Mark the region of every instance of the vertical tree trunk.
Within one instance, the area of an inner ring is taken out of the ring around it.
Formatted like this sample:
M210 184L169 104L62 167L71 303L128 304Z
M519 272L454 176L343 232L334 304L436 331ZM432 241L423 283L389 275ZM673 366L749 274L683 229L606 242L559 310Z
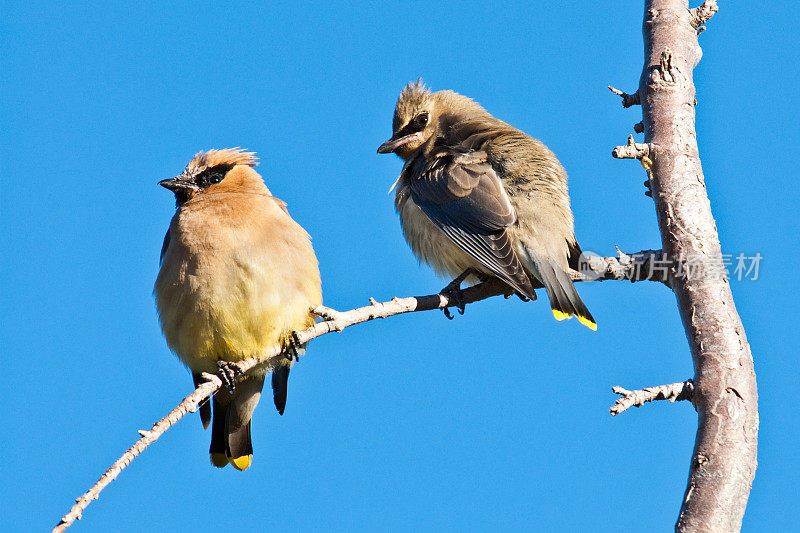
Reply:
M724 267L720 244L704 181L695 133L695 89L691 75L702 55L697 38L699 28L716 10L716 2L707 0L702 6L689 11L687 0L646 0L643 26L645 57L644 67L636 96L642 105L645 145L637 147L644 167L650 166L650 184L665 253L675 261L676 274L672 284L693 358L695 372L693 402L699 416L698 430L682 507L676 526L676 531L736 531L740 528L755 472L758 428L757 389L752 357L743 326L736 310Z

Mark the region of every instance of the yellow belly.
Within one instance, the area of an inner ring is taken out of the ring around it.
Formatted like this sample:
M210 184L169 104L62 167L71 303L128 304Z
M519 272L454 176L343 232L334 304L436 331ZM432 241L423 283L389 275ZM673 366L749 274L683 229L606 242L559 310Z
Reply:
M189 213L172 225L172 236L155 285L156 302L163 331L168 345L185 364L195 372L215 372L219 360L233 361L262 356L266 351L279 344L286 346L291 333L313 325L315 319L308 309L322 302L318 266L306 234L301 230L273 240L271 245L251 241L236 227L217 227L214 237L203 235L203 228L208 225L194 224L190 239L181 230L183 226L195 222Z
M156 287L158 309L167 343L183 362L195 372L212 372L216 370L216 361L235 361L259 355L277 344L285 345L291 332L313 325L313 318L308 311L310 304L308 298L272 284L268 278L256 279L244 272L217 272L207 278L188 274L160 275ZM200 278L212 281L199 282Z

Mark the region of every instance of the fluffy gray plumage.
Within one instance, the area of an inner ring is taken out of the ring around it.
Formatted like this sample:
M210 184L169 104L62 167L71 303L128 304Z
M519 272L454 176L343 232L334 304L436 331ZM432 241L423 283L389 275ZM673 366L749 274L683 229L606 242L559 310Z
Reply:
M398 98L393 123L393 137L379 148L379 153L395 152L407 162L397 182L395 202L405 237L416 256L430 265L441 275L455 277L470 268L483 274L499 278L521 295L535 300L534 286L546 288L555 317L561 319L577 315L581 322L595 330L595 322L578 295L567 273L570 267L576 268L581 251L575 239L565 171L555 156L544 144L491 115L471 99L451 91L430 92L419 80L405 87Z

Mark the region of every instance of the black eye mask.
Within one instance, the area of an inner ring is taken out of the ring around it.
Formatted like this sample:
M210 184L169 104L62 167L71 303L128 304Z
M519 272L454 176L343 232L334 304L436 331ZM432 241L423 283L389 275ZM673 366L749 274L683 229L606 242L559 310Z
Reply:
M203 189L207 188L214 184L221 182L229 171L233 168L234 164L220 164L206 169L195 177L194 182L195 180L196 185Z

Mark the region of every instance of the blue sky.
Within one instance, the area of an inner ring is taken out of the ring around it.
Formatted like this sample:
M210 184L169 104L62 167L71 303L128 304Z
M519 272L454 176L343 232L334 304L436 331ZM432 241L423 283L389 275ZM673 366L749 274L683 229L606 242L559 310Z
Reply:
M611 159L612 146L624 143L641 110L623 109L606 84L633 91L642 66L641 3L510 3L497 10L481 2L287 5L272 7L201 2L126 6L27 2L5 5L0 23L2 171L2 324L6 455L1 470L2 531L42 530L52 525L122 452L191 390L191 378L162 341L151 294L162 237L174 210L173 197L156 182L179 173L197 150L241 146L259 152L264 180L312 236L322 273L325 304L344 310L378 299L437 292L445 283L416 261L403 240L388 189L401 169L401 160L374 152L390 134L394 101L404 83L421 76L435 89L452 89L478 99L490 112L547 143L568 170L578 238L584 248L606 254L660 247L653 204L643 193L643 171L636 162ZM664 530L672 527L683 496L697 418L690 404L657 403L611 418L612 384L635 388L691 378L692 364L672 293L658 284L606 282L578 286L600 327L595 334L574 321L556 323L544 303L497 299L472 305L451 323L432 311L373 322L316 340L291 375L286 413L281 418L265 400L253 417L255 460L248 472L212 469L207 458L209 436L195 415L182 421L132 464L88 509L74 531L137 531L156 526L166 531L287 530ZM790 530L800 519L797 387L797 282L790 269L797 247L798 52L791 23L800 13L794 2L773 10L726 1L701 38L705 58L696 69L698 136L707 185L725 253L763 256L758 280L731 283L756 361L761 413L760 463L745 520L745 530Z

